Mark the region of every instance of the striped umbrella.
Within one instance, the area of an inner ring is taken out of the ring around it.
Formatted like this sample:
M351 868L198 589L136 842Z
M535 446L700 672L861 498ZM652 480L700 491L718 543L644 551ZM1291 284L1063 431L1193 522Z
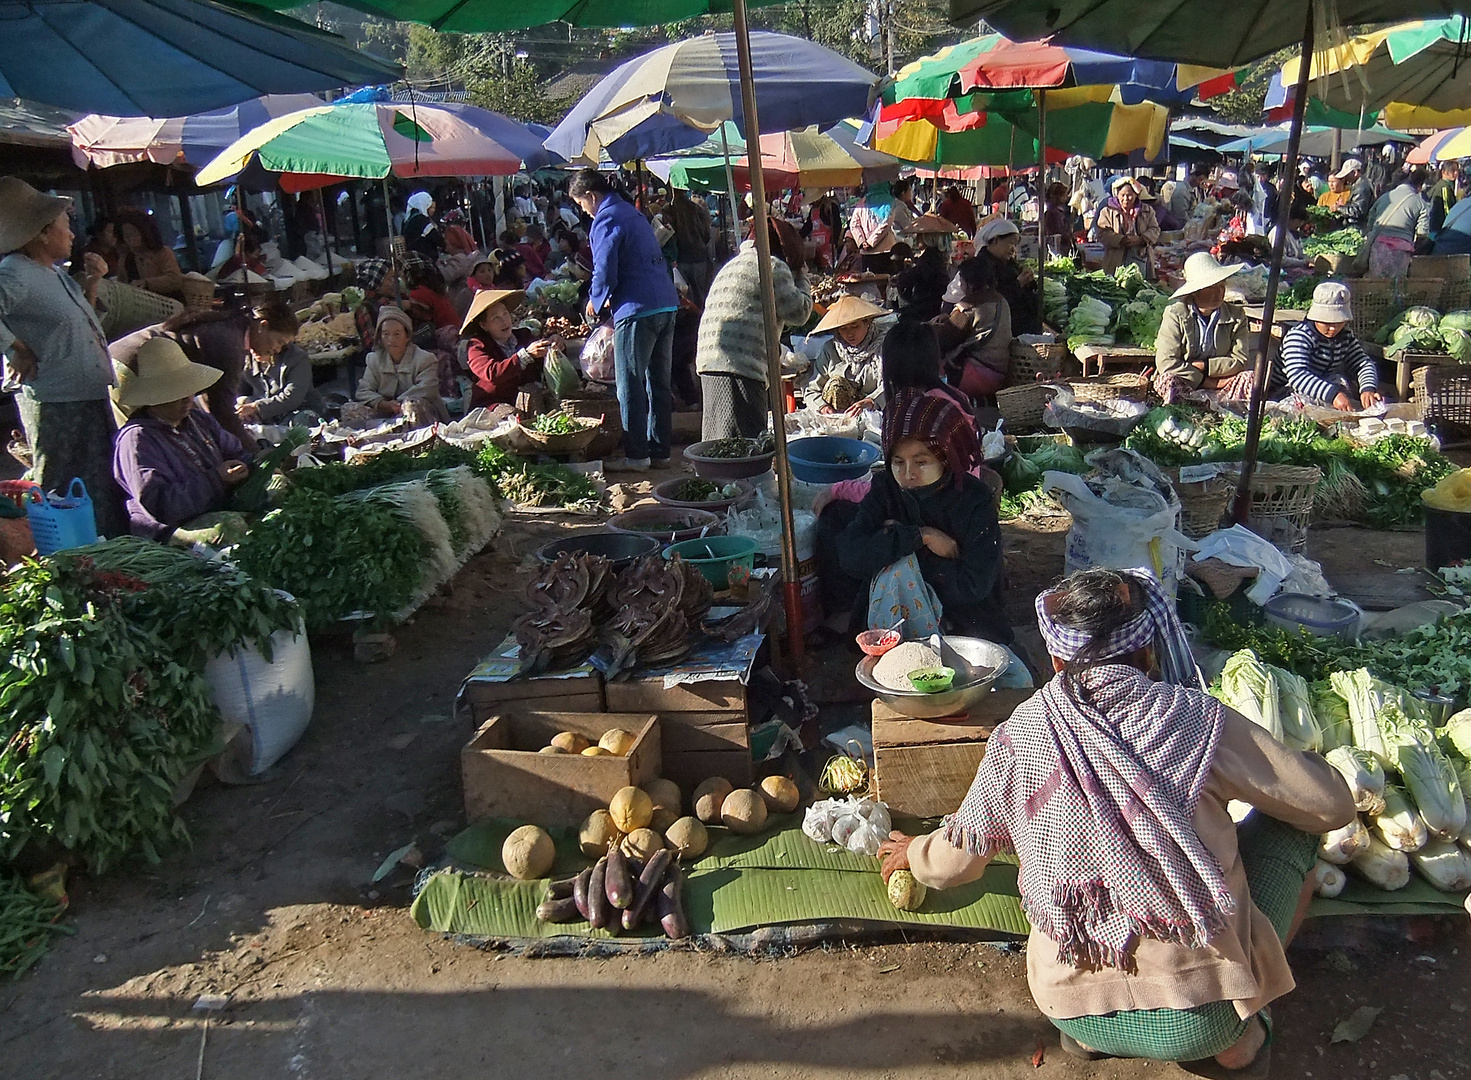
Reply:
M276 116L321 105L321 99L309 94L281 94L258 97L229 108L173 118L121 117L96 114L86 115L68 127L73 145L73 157L83 170L90 164L100 168L145 161L163 165L181 164L198 167L204 165L241 136Z
M1463 127L1456 127L1433 133L1422 140L1406 157L1407 162L1413 164L1429 164L1442 160L1441 150L1454 139L1462 136L1467 129ZM1446 154L1444 159L1453 159L1462 155Z
M280 176L280 187L287 191L310 190L351 178L380 179L392 174L399 177L512 175L526 165L539 168L546 158L540 142L523 125L491 111L456 103L413 104L377 102L317 106L272 119L235 141L199 171L195 183L203 187L239 173L250 165Z
M1467 78L1468 49L1471 45L1471 20L1461 14L1447 18L1416 20L1374 30L1313 53L1308 77L1317 80L1312 96L1324 106L1347 115L1351 122L1337 126L1354 127L1362 113L1382 112L1382 122L1395 129L1447 128L1471 124L1471 85ZM1301 61L1294 57L1274 76L1265 104L1268 109L1290 110Z
M622 64L597 84L569 113L546 140L546 148L569 162L595 164L604 150L615 162L655 157L698 145L726 119L747 135L739 85L734 34L710 34L667 45ZM753 84L761 126L767 133L830 125L849 117L867 114L878 76L840 55L809 41L769 32L750 33Z

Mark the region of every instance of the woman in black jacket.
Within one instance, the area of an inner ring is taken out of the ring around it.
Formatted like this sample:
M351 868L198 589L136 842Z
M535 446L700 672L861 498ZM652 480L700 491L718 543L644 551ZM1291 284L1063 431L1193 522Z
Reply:
M870 491L836 542L841 573L861 584L854 602L852 623L885 629L902 617L910 622L905 634L912 637L932 614L923 611L924 602L891 604L887 598L904 592L902 580L917 564L920 596L926 587L941 608L940 627L948 632L980 637L1009 646L1014 637L1001 600L1002 543L994 496L988 486L967 471L979 456L974 429L961 411L943 397L904 389L885 408L883 437L887 468L874 476Z

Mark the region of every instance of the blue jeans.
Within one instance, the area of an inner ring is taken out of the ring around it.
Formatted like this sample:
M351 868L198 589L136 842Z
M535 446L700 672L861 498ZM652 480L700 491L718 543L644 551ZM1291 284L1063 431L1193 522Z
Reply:
M617 392L624 431L625 458L667 460L671 453L672 413L671 374L675 313L671 311L628 318L616 323L614 329L614 355Z

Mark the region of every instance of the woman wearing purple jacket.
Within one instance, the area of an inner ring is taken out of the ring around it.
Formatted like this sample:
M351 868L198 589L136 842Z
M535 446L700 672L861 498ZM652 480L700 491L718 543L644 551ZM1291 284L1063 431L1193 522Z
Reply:
M225 508L230 491L249 476L246 453L239 441L207 412L194 408L194 398L222 377L219 369L189 361L179 344L169 337L155 337L144 343L136 353L136 373L124 373L118 393L119 405L136 409L118 434L114 449L113 474L125 493L131 533L161 541L218 543L219 527L186 528L196 517Z

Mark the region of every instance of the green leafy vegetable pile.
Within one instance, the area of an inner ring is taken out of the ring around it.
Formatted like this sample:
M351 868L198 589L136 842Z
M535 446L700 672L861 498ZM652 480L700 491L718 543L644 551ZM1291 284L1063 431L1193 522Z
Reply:
M572 416L562 412L549 412L538 415L530 426L532 430L540 434L553 435L573 434L584 429L584 425L579 424Z
M120 607L131 622L157 635L179 661L200 672L211 657L237 646L254 647L270 658L270 637L279 630L296 631L301 615L297 604L229 562L204 560L186 551L136 537L121 537L57 553L52 560L58 567L122 575L137 582L136 590L119 594Z
M1322 254L1356 255L1363 246L1365 235L1360 229L1350 226L1319 235L1308 236L1303 242L1303 254L1309 258Z
M516 505L535 507L561 507L580 512L596 510L602 507L602 495L591 477L559 464L533 464L487 442L482 446L475 468L495 488L499 495Z
M358 459L351 463L329 463L318 467L297 469L289 474L291 484L284 490L307 490L329 495L337 495L376 486L397 480L407 475L434 469L447 469L462 465L474 465L477 459L475 452L444 443L439 443L425 453L391 450Z
M203 679L175 658L156 634L127 620L123 603L141 584L123 574L29 562L6 573L0 607L0 650L8 659L0 675L0 856L11 860L30 843L54 844L80 857L98 874L138 852L156 863L159 849L188 835L173 811L173 791L190 768L214 751L220 718Z
M295 595L309 630L323 630L353 611L362 609L383 613L397 611L408 603L421 579L423 568L420 533L386 506L370 500L338 498L312 491L297 491L255 526L235 549L234 558L247 573Z
M19 875L0 870L0 975L16 979L44 954L53 935L75 933L74 929L60 922L66 904L40 896L28 889Z

